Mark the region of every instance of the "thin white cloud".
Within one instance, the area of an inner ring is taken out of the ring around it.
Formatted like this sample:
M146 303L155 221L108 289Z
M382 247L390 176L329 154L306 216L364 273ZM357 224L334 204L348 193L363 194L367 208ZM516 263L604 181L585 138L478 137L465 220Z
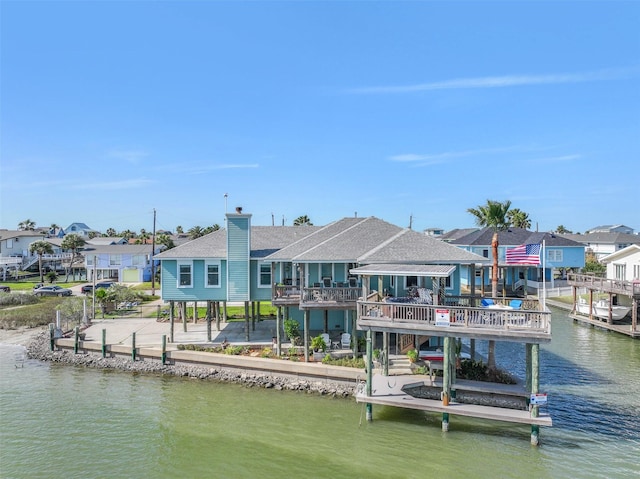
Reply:
M206 173L212 171L231 169L252 169L259 168L259 163L252 163L250 164L194 164L188 165L182 164L171 164L162 166L158 169L165 171L173 171L185 174L193 175Z
M109 190L120 190L140 188L147 186L153 182L152 180L142 178L138 179L133 179L118 181L89 183L79 184L74 186L74 189L87 190L98 190L102 191Z
M420 166L435 164L445 163L452 159L489 154L495 154L518 151L530 151L537 148L518 146L510 146L506 147L501 147L482 149L444 152L433 154L416 154L412 153L395 155L388 158L392 161L410 163L420 163Z
M635 74L635 69L611 69L592 72L537 75L512 75L454 79L437 82L395 86L377 86L356 88L347 90L348 93L365 94L406 93L437 90L458 89L499 88L520 86L577 83L610 80L626 78Z
M141 150L112 150L108 152L108 157L114 158L121 159L131 163L136 164L149 155L149 153L145 151Z
M582 158L582 155L578 154L571 154L573 155L568 155L551 157L539 158L527 160L528 163L542 163L540 162L549 163L557 163L574 161Z

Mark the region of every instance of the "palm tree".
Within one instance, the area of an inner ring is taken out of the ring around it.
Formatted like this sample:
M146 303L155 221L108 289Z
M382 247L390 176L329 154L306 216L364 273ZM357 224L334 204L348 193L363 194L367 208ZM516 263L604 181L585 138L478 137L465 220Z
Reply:
M84 239L80 236L76 234L70 234L66 235L61 243L61 248L64 250L71 250L72 256L67 269L65 282L68 282L69 274L73 269L73 265L76 260L79 256L79 251L86 243Z
M45 254L53 254L53 248L51 244L43 240L39 240L32 243L29 247L30 253L34 253L38 255L40 282L44 283L43 271L42 266L42 256Z
M204 228L203 232L204 234L208 234L215 231L218 231L220 228L219 224L214 224L214 225Z
M55 235L60 228L60 226L55 223L52 223L49 228L49 233Z
M183 234L184 230L183 232L183 227L181 226L176 226L176 234Z
M506 230L510 225L508 218L508 214L511 203L509 200L502 202L487 200L487 204L478 206L477 208L469 208L467 211L475 217L476 224L481 227L487 227L492 228L493 232L492 241L492 258L493 262L492 269L492 297L497 297L498 275L498 250L499 242L498 235L499 231ZM495 369L495 341L489 341L487 364L490 369Z
M561 234L571 234L572 232L564 227L563 225L559 225L556 229L556 233Z
M35 228L35 222L29 219L26 219L18 224L18 230L28 231L36 229Z
M310 219L307 215L302 215L295 219L293 223L294 226L300 226L304 225L308 226L312 226L313 224Z
M161 245L164 245L167 250L175 247L175 245L173 241L169 235L163 233L163 234L158 235L156 242Z
M116 230L113 228L108 228L106 231L106 236L109 237L115 237L117 234Z
M195 226L190 229L189 228L188 234L191 239L195 239L204 235L205 234L203 229L199 226Z
M531 226L531 221L528 216L529 215L519 209L515 208L508 211L507 216L511 225L518 228L529 229Z

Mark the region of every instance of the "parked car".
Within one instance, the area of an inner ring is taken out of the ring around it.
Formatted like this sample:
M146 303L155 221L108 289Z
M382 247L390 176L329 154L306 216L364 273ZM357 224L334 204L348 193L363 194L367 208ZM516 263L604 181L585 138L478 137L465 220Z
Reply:
M53 285L49 286L45 286L38 288L33 291L36 296L68 296L72 295L72 291L69 289L63 288L57 285Z
M0 285L0 292L4 292L9 293L11 290L9 286L4 285Z
M96 290L102 288L108 288L114 284L112 281L102 281L97 283L96 284ZM93 284L86 284L88 285L83 285L81 288L81 292L85 294L88 294L93 292Z

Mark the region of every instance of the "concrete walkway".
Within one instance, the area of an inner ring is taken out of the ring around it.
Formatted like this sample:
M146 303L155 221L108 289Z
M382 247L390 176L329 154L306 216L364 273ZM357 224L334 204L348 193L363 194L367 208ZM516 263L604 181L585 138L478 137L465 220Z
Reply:
M115 319L94 319L88 328L84 330L85 340L101 342L103 328L106 332L106 343L111 344L132 344L132 334L136 332L136 346L158 346L162 344L162 336L166 335L167 343L170 339L170 323L166 321L158 321L154 318L119 318ZM212 343L219 345L225 341L238 345L245 345L249 344L255 346L272 344L272 339L276 334L276 320L271 320L256 321L254 331L251 322L249 322L249 341L246 341L245 322L235 322L220 323L220 331L216 331L215 321L211 324ZM186 333L182 322L175 321L174 326L174 342L182 344L207 344L207 326L205 322L194 323L188 322Z

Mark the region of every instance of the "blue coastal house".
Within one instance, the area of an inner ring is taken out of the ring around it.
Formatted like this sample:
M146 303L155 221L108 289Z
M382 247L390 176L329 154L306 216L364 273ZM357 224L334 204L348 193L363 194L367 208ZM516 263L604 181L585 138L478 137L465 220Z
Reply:
M357 304L364 292L359 267L368 266L367 275L375 270L375 278L366 291L378 298L414 295L419 290L427 290L442 298L446 295L459 295L466 270L488 262L485 258L414 231L396 226L374 217L361 218L351 217L339 220L322 227L312 226L251 226L251 214L243 214L240 208L235 213L226 215L226 227L155 256L161 263L161 283L162 299L169 302L246 302L271 301L278 309L278 318L293 318L302 324L306 342L310 330L334 334L355 332Z
M556 277L564 275L567 271L585 267L585 245L562 236L547 232L532 232L525 229L513 227L498 233L499 246L498 250L499 274L500 287L505 288L508 293L529 293L536 294L542 289L544 284L548 287L553 287ZM479 255L491 260L484 269L476 270L475 276L465 276L462 280L465 285L474 284L483 291L491 288L491 279L492 249L491 244L493 233L491 228L469 230L453 230L442 237L443 241ZM541 244L540 257L540 266L520 266L506 263L506 251L519 245Z

